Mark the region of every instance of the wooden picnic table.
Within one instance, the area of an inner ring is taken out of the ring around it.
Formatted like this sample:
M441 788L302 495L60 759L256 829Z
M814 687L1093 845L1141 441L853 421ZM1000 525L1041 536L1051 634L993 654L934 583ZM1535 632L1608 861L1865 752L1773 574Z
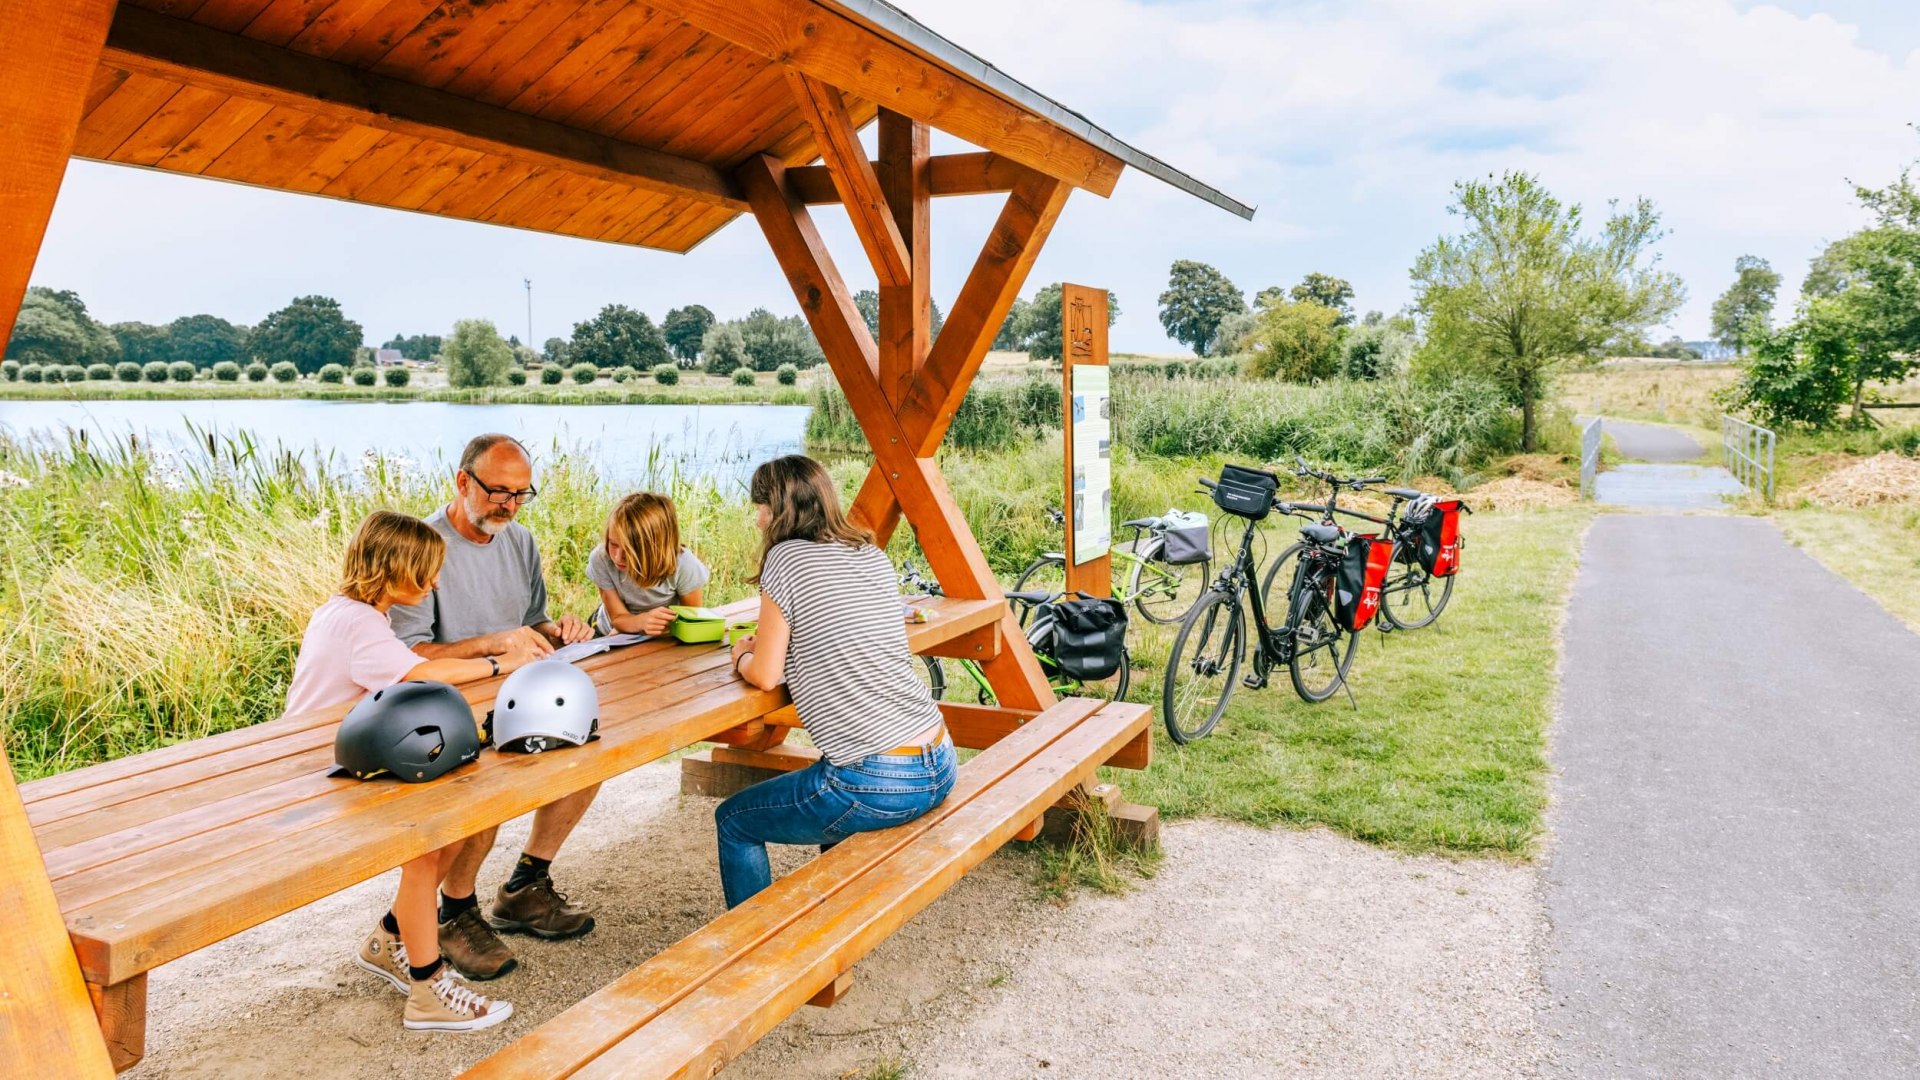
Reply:
M718 740L753 749L775 747L794 722L785 690L760 691L733 675L724 645L689 646L659 638L581 661L600 689L600 739L585 746L530 756L490 752L442 779L421 784L332 778L334 732L347 707L288 717L28 783L20 788L29 820L117 1068L125 1069L143 1054L147 971L502 822L700 742ZM937 599L926 604L930 621L908 625L909 646L917 653L991 647L1006 604L995 600ZM495 677L462 688L478 715L484 716L501 681ZM751 616L756 599L724 608L732 617Z

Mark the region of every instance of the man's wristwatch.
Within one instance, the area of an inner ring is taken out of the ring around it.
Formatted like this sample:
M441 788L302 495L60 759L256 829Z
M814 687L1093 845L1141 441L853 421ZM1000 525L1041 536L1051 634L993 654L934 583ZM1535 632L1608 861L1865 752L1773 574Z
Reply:
M500 673L500 667L497 657L489 654L486 658L491 666L491 672L492 676L498 676Z

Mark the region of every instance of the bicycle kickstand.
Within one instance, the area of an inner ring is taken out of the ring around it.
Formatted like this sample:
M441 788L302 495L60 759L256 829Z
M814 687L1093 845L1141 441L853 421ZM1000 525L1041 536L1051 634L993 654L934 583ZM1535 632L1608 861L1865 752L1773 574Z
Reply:
M1349 700L1351 706L1356 713L1359 711L1356 700L1351 690L1350 684L1347 680L1343 678L1341 684Z

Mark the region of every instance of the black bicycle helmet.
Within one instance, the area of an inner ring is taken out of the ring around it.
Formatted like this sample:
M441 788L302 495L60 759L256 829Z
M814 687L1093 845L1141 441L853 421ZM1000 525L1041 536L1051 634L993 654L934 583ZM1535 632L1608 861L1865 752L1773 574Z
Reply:
M336 769L332 775L348 775L365 780L389 773L408 783L433 780L477 758L483 745L472 709L458 690L442 682L414 680L403 682L366 696L344 717L336 736Z

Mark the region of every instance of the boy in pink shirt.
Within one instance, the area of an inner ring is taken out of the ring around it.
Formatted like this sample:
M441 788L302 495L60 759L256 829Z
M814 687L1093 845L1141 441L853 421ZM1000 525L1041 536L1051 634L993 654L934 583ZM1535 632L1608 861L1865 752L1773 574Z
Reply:
M393 633L386 614L393 605L420 603L433 589L446 554L440 535L418 518L387 511L375 511L361 523L348 547L340 592L317 609L306 628L288 694L287 715L338 707L355 701L362 695L409 679L462 683L512 671L533 657L530 647L520 642L507 653L476 658L423 660ZM453 966L443 962L438 945L437 887L462 844L453 844L405 863L396 901L362 945L355 962L386 979L407 997L402 1025L409 1030L465 1032L493 1026L511 1016L512 1005L475 993Z

